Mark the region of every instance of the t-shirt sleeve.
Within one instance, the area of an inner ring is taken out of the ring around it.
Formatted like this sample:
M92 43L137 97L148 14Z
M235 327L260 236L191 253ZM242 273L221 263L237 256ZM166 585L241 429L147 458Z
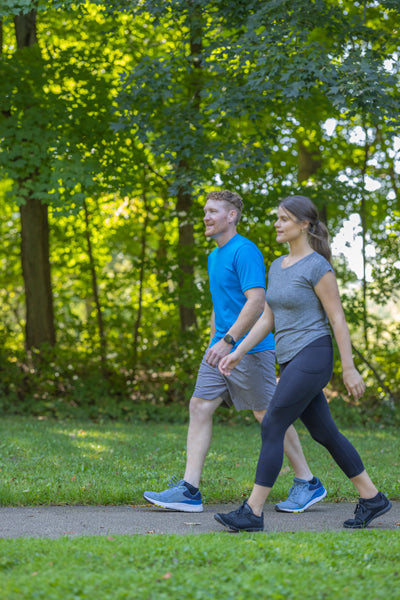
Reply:
M238 274L242 292L252 288L259 287L266 289L265 264L260 250L253 244L249 244L238 248L235 257L235 267Z
M329 271L334 272L333 268L330 264L325 258L320 255L317 255L317 260L314 261L312 267L310 274L310 281L313 287L315 287L322 277Z

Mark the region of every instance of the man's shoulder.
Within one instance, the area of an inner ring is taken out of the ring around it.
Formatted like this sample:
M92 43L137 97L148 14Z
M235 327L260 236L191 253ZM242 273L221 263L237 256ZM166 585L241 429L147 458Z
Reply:
M255 250L256 251L260 252L260 250L256 244L256 243L251 240L248 238L240 234L236 234L235 239L234 237L237 247L242 247L251 248Z

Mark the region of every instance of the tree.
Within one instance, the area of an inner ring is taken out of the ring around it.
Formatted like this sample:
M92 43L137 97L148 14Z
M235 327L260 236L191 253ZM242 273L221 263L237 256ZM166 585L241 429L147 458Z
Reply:
M25 340L27 348L38 347L44 343L55 344L55 335L50 274L48 208L35 193L35 187L43 172L41 161L45 161L46 151L39 157L36 151L37 139L42 138L41 132L45 129L43 105L41 106L37 91L37 86L41 79L40 66L40 53L37 46L36 23L36 11L32 10L26 14L15 15L14 20L18 54L14 71L8 82L6 98L7 107L2 111L8 132L14 124L14 129L7 141L7 149L12 161L15 192L19 197L21 220L21 257L26 299L26 336ZM31 158L34 152L35 158Z
M204 239L201 208L205 193L218 185L235 189L244 196L246 207L240 230L262 246L267 264L283 250L276 245L272 229L273 211L283 194L303 192L314 200L333 233L352 212L361 215L365 262L363 289L358 286L350 267L337 260L336 269L344 283L350 283L345 304L356 334L357 347L375 370L377 366L370 355L384 336L389 364L395 363L395 338L371 312L373 302L399 289L398 249L398 74L396 25L400 22L399 7L393 2L308 1L296 0L275 2L202 0L162 0L94 2L37 2L37 43L21 51L13 49L10 14L20 14L23 2L14 1L4 20L4 51L0 61L0 72L4 93L1 97L0 136L5 152L0 152L0 166L4 180L0 192L20 201L23 194L47 209L58 351L76 356L76 364L100 363L109 380L127 379L135 395L152 388L162 395L183 394L193 373L192 365L206 340L210 305L205 265L210 244ZM19 294L20 265L15 264L15 214L7 204L0 227L7 234L3 262L12 265L12 290ZM9 293L1 292L9 307L2 332L19 319L20 303ZM375 259L367 254L372 244L376 246ZM372 265L374 282L367 280Z

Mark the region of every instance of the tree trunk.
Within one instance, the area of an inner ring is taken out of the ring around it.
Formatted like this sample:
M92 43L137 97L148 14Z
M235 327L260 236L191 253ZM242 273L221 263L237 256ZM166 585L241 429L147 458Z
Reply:
M191 217L191 213L193 205L192 186L192 180L190 166L185 159L180 159L177 166L177 177L182 183L178 189L177 200L177 210L179 217L179 242L178 255L180 292L179 297L179 311L181 328L184 332L196 325L196 319L192 290L194 275L194 269L191 256L191 249L194 245L194 229ZM202 87L202 21L201 4L195 0L188 3L189 9L190 41L190 52L188 60L190 70L188 91L190 104L194 115L200 111L200 95Z
M299 140L298 145L298 179L299 183L306 181L312 176L315 175L322 165L321 151L317 148L311 149L305 146L303 142ZM319 206L319 217L326 225L327 221L327 205Z
M106 361L107 347L103 321L103 314L100 299L96 268L93 251L89 222L89 213L86 202L84 199L83 204L85 219L85 238L86 236L88 254L92 285L92 291L95 304L100 342L100 356L103 375L106 376L107 372Z
M308 179L317 172L320 167L322 163L321 156L319 149L312 150L304 145L300 140L298 146L298 180L300 183Z
M33 10L26 14L21 14L14 17L14 21L17 45L17 48L20 49L31 46L37 43L36 24L36 12L37 11Z
M48 208L38 200L28 195L20 199L25 203L20 207L21 221L21 253L22 271L24 280L26 312L26 332L25 345L27 349L38 348L45 343L55 345L55 335L53 305L50 270ZM17 15L14 20L17 45L18 49L29 47L37 43L36 28L36 14L34 10L25 15ZM23 143L21 139L22 153L24 152ZM29 177L35 177L31 173Z
M367 260L366 254L367 236L366 217L367 219L366 210L367 212L365 194L365 180L367 165L369 158L369 151L368 132L365 126L364 130L366 138L366 142L364 148L364 160L361 174L361 178L363 185L361 192L360 210L362 245L362 257L363 267L362 286L363 308L363 329L365 349L368 350L369 345L368 334L368 287L366 274Z
M25 205L20 206L21 222L21 257L25 291L26 316L25 339L25 345L27 349L34 348L39 348L41 344L46 343L54 346L55 340L54 319L50 272L49 247L48 207L36 199L28 198Z
M194 275L194 269L191 257L191 250L194 245L194 240L193 223L188 219L193 205L193 198L191 192L182 187L178 190L177 201L177 211L179 215L179 240L178 255L179 273L178 277L179 291L179 310L181 329L184 333L191 327L196 325L196 318L191 291L193 285ZM180 160L178 167L178 173L181 178L185 172L190 176L189 168L186 161Z
M142 193L144 213L144 217L140 241L140 261L139 278L138 301L138 307L134 326L133 345L132 376L135 381L136 378L138 354L138 349L140 337L140 329L142 321L143 298L143 294L145 271L147 251L147 242L149 219L149 206L147 194L147 185L146 170L144 170L143 183L143 193Z

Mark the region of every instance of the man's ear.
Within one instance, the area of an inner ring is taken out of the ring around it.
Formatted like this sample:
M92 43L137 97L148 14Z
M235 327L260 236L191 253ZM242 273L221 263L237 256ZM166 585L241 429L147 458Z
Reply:
M235 221L237 217L237 211L233 210L230 210L228 220L229 223L235 222Z

